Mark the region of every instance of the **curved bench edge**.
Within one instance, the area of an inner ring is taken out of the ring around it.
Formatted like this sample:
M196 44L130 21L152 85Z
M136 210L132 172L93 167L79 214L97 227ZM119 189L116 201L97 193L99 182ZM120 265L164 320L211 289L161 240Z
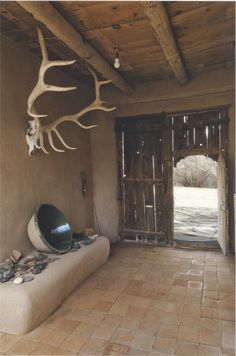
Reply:
M82 247L79 251L73 252L69 252L60 256L60 259L48 265L46 270L40 274L31 282L20 285L6 284L0 286L0 331L10 334L20 335L28 332L38 326L58 308L64 299L69 296L74 289L79 286L82 282L99 268L107 261L110 251L110 242L105 236L99 236L93 244Z

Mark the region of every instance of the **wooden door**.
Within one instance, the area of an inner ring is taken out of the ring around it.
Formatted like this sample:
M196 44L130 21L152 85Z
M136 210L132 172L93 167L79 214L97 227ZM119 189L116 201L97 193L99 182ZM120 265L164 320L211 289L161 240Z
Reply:
M152 240L163 243L167 241L169 222L172 217L169 202L168 187L172 185L172 182L168 182L168 169L172 172L172 168L166 158L167 137L170 130L166 129L163 116L149 120L131 120L123 121L121 125L118 125L119 170L119 176L120 190L119 194L120 206L120 236L124 238ZM171 174L169 172L169 179Z
M227 191L227 171L224 156L220 153L218 161L218 240L224 255L228 254L229 245L228 228L228 214Z

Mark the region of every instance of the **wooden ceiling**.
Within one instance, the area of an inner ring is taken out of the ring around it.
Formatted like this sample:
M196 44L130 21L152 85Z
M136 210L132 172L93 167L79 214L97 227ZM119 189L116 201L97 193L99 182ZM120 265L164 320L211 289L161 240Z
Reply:
M141 1L101 1L97 2L91 1L58 1L50 3L82 36L104 59L108 63L112 66L114 62L115 47L119 47L121 67L118 72L130 85L150 81L167 79L176 77L171 67L170 58L168 59L158 36L151 23L144 5ZM195 1L169 1L163 3L168 19L174 41L183 67L189 80L198 73L227 67L234 66L235 14L235 3L230 1L219 2ZM0 1L1 29L2 33L16 41L22 43L40 56L40 51L36 34L36 26L38 22L16 2L12 1L8 2ZM77 57L77 62L71 69L65 68L77 79L90 78L84 60L76 56L72 50L45 27L41 26L51 58L73 59Z

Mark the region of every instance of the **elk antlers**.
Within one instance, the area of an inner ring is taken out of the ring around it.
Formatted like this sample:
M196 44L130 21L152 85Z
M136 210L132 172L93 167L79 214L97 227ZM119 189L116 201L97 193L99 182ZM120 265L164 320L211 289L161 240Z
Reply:
M50 153L46 150L44 142L44 134L47 135L50 146L57 152L65 152L65 150L55 147L52 134L53 133L55 134L63 146L72 150L77 149L66 144L64 140L59 132L57 127L63 122L74 122L82 128L85 129L90 129L96 127L97 125L86 126L80 123L80 118L85 114L94 110L111 111L115 109L115 107L109 108L103 105L106 103L101 99L100 87L111 82L111 80L99 81L94 71L88 68L94 78L95 84L95 98L93 102L75 114L62 116L52 123L48 125L42 125L40 119L48 116L43 114L38 114L34 105L36 99L46 91L55 91L57 92L68 91L76 89L78 87L63 87L46 84L44 79L46 71L53 66L64 66L73 64L76 60L68 61L61 61L63 60L53 61L49 61L44 39L41 30L37 27L38 36L42 54L42 62L40 66L38 82L28 98L28 107L27 114L33 118L33 120L29 120L29 127L26 134L26 139L29 149L29 155L36 149L42 149L45 154Z

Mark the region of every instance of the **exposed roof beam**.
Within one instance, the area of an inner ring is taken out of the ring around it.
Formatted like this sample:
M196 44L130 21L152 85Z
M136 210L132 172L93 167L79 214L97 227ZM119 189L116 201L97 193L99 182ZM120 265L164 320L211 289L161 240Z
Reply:
M122 77L116 70L112 68L98 52L85 40L83 38L78 31L76 31L70 23L47 1L17 1L17 3L33 16L37 20L44 24L54 35L62 41L80 57L84 59L87 62L106 78L111 80L115 86L122 90L126 94L132 94L132 88Z
M171 68L171 69L179 83L182 84L186 83L188 79L184 65L182 60L174 37L169 19L163 3L162 1L147 1L143 3L145 13L149 20L151 25L153 28L158 41Z

